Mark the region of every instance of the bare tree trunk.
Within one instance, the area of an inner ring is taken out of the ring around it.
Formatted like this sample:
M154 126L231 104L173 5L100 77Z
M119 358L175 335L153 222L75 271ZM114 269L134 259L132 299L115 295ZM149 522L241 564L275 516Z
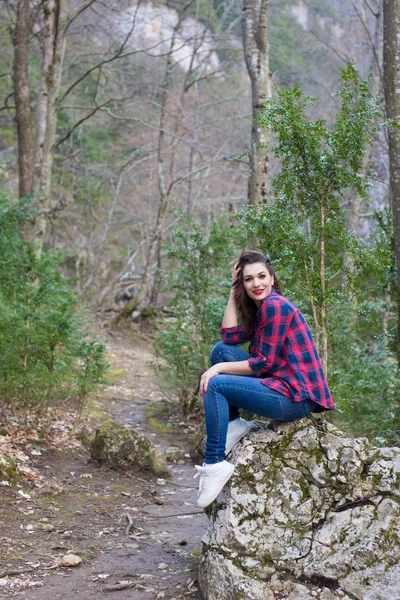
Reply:
M381 34L382 24L382 12L377 4L373 4L368 6L371 11L374 18L374 29L370 36L370 44L372 47L372 52L370 56L371 63L369 69L369 76L371 79L371 93L374 97L382 93L382 88L383 84L382 77L382 67L379 58L381 56L382 44ZM353 198L349 210L349 225L351 230L358 236L360 230L361 212L363 204L362 198L357 193ZM374 147L370 144L365 155L361 172L364 177L373 157ZM358 14L361 21L367 27L368 22L367 18L365 1L361 0ZM385 129L377 135L385 135Z
M19 184L19 196L23 197L30 193L32 189L33 147L33 141L30 103L31 103L28 79L28 47L31 30L29 0L18 0L16 8L16 24L14 32L14 92L16 108L16 115L18 142L18 162Z
M254 206L267 201L267 191L266 187L268 163L268 150L269 136L267 132L257 124L256 120L266 96L271 96L271 88L269 70L269 48L267 34L267 24L269 0L243 0L243 42L245 61L251 82L252 98L252 121L249 176L248 185L248 202Z
M50 209L50 197L53 155L55 142L58 100L66 40L66 28L68 13L68 0L45 0L43 8L43 22L40 34L40 39L42 50L42 59L40 85L36 113L36 133L34 159L33 188L39 195L39 213L35 223L34 232L34 240L37 244L38 254L40 255L45 235Z
M384 10L384 41L383 45L384 67L384 86L387 117L396 121L400 126L400 0L384 0L383 4ZM398 360L400 364L400 129L392 126L389 130L389 152L390 174L391 207L393 218L395 249L395 256L397 267L397 290L399 301L397 351Z
M327 321L326 298L326 288L325 277L326 273L325 264L325 210L324 199L321 197L320 222L321 231L320 236L320 278L321 294L322 296L320 309L321 327L322 355L322 364L325 372L327 375L328 359L328 342Z

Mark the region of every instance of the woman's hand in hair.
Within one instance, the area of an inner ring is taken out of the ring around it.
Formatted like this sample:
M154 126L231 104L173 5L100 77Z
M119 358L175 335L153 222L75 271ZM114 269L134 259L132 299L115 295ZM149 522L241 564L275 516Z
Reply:
M241 271L241 269L242 268L238 267L238 263L235 263L235 264L232 271L232 287L239 276Z
M201 376L200 382L200 386L199 390L201 396L202 395L207 391L209 380L214 377L220 373L218 369L219 366L221 366L220 364L216 364L210 368Z

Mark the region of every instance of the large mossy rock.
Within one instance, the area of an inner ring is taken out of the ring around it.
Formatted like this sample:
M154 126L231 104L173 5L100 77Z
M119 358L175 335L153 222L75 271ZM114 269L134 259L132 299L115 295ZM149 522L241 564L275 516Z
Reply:
M268 427L251 433L235 450L232 459L237 466L231 482L211 509L209 529L203 540L199 579L204 598L208 600L312 600L316 598L323 600L400 600L400 448L375 448L365 439L350 439L322 419L310 418L291 423L272 422Z
M4 481L8 483L13 483L17 481L20 477L21 473L16 462L8 456L4 454L0 453L0 481Z
M103 462L108 466L114 469L119 469L128 470L133 468L140 469L148 469L158 475L164 475L168 473L167 463L163 454L156 450L149 440L142 435L132 430L128 429L114 421L108 420L101 425L96 431L95 435L90 445L90 452L93 459Z

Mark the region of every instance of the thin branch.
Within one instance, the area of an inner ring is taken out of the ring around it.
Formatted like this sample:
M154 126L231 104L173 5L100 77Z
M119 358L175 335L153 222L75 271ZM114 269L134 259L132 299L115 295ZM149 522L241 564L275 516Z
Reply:
M89 69L83 74L68 88L59 101L62 102L76 86L80 83L94 71L100 68L104 65L108 64L115 61L115 60L122 59L138 54L143 54L154 57L155 55L149 53L149 51L154 49L164 44L166 40L161 41L146 49L137 50L133 50L129 52L123 53L124 48L121 46L117 53L109 58L102 60L95 65ZM182 46L174 49L174 52L178 51L186 45L185 43L182 43ZM167 53L157 54L157 58L167 56L168 52Z
M122 117L114 114L111 110L107 108L103 108L102 110L106 111L109 115L118 120L129 122L135 122L139 123L148 128L159 132L161 131L167 135L168 135L189 145L195 145L209 149L218 150L215 146L213 146L199 142L195 142L191 140L186 139L170 131L163 128L161 130L159 127L151 125L145 122L138 118L128 117Z
M106 64L121 57L123 53L136 24L136 17L137 11L136 9L134 17L132 21L132 25L130 29L126 35L119 49L115 55L109 59L106 59L97 65L96 65L90 69L71 85L64 94L61 99L60 102L68 95L73 88L92 72L104 64ZM139 7L140 1L137 6Z
M0 112L4 110L16 109L15 108L15 106L11 106L8 104L8 100L12 97L14 96L14 92L10 92L12 93L8 94L6 98L5 97L4 106L2 107L0 107Z
M61 140L58 141L55 147L56 148L57 148L63 143L67 140L69 139L72 134L79 126L90 118L99 110L111 101L108 101L103 104L96 107L89 113L83 117L73 125Z
M176 184L186 180L196 174L200 173L205 170L209 169L210 165L214 164L218 161L223 159L223 157L218 157L218 151L216 155L208 161L205 165L190 172L178 178L171 182L168 188L167 193L169 195L172 189Z
M374 43L367 25L363 19L360 13L353 0L350 1L363 27L367 34L373 53L374 57L379 73L382 85L384 85L384 80L383 75L380 64L379 58L377 54L376 48Z
M372 8L369 4L367 0L364 0L364 3L368 8L372 14L376 17L377 17L382 13L383 9L383 7L379 5L379 4L376 0L372 0L373 2L376 6L378 10L378 13L374 12Z
M89 1L85 3L76 9L75 13L72 15L65 28L65 31L69 31L68 30L70 26L76 18L77 18L86 10L96 2L98 1L96 0L89 0Z
M376 177L372 177L367 175L367 178L380 183L388 187L390 187L390 183L387 182Z
M328 43L321 39L315 31L311 30L307 33L309 33L315 37L319 42L328 48L342 61L346 64L348 64L349 60L344 57L332 46Z
M56 148L57 148L68 139L77 128L83 123L94 115L98 111L103 109L108 104L112 102L122 102L129 99L133 98L141 90L137 90L133 95L123 98L119 98L117 99L113 98L106 101L103 104L93 107L91 111L72 126L62 139L56 144Z

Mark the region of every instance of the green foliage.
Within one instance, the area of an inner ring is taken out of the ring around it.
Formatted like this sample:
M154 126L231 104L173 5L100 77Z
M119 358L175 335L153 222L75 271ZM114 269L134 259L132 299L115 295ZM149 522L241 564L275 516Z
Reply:
M317 36L325 37L329 23L339 24L340 16L328 0L311 0L300 4L292 0L270 0L268 35L270 50L270 70L278 76L281 85L290 86L299 81L315 84L314 78L320 69L324 69L324 76L334 73L335 68L330 51L320 43ZM307 20L307 26L303 27L299 19L295 14L295 9L304 13ZM312 69L309 68L312 62Z
M288 290L288 294L307 315L322 356L327 342L329 355L328 367L330 386L339 410L336 417L356 433L368 431L382 437L388 435L386 415L396 410L395 390L398 386L398 372L391 353L392 307L385 296L394 272L392 241L387 213L380 214L378 236L374 245L366 245L348 227L342 201L348 194L356 194L367 201L369 185L365 176L363 162L379 113L378 100L371 96L367 81L360 81L353 65L341 71L344 86L340 92L341 106L331 127L321 119L312 122L307 115L308 108L315 104L315 99L303 95L298 86L279 92L277 99L269 99L261 113L260 124L273 132L272 150L282 161L282 168L274 183L275 202L255 209L249 207L241 213L243 237L256 237L264 251L270 255Z
M355 435L370 435L376 442L388 445L397 445L399 441L400 411L400 398L398 380L398 368L394 356L388 349L389 338L382 330L382 316L386 307L380 297L360 303L355 314L354 306L349 305L347 298L343 295L342 302L338 297L338 302L331 308L329 316L330 326L330 357L329 381L338 409L333 417L339 427Z
M188 17L194 17L207 26L212 28L217 25L217 17L215 8L212 0L199 0L188 2L185 0L165 0L165 3L169 8L174 9L181 15Z
M317 336L324 325L321 314L322 307L336 301L336 280L339 274L345 274L349 282L357 276L359 268L372 268L368 261L373 259L373 255L346 227L346 219L340 203L347 189L366 199L369 185L361 174L363 158L375 127L375 118L379 114L377 101L369 95L368 82L361 82L350 64L347 69L342 70L343 88L340 93L342 104L332 129L328 129L326 122L321 119L311 122L305 112L316 100L303 95L298 86L279 92L277 99L269 99L261 113L260 124L272 132L274 140L271 147L277 157L282 158L282 168L274 183L275 202L264 206L258 211L249 208L242 213L249 235L258 237L264 247L274 257L278 257L284 269L290 273L291 286L301 284L297 291L303 290L312 305ZM363 263L359 265L357 259L362 253Z
M162 360L156 364L156 371L160 377L163 386L177 392L179 405L184 415L190 413L197 405L197 395L200 375L208 368L208 357L213 346L219 339L218 331L223 317L230 282L227 278L230 273L229 265L232 263L235 249L232 239L232 230L220 221L213 221L208 234L191 218L181 214L180 226L173 234L173 240L167 247L166 252L170 262L169 272L164 272L165 287L172 295L171 303L173 318L160 320L160 331L157 335L154 345L156 357Z
M81 142L84 150L85 157L89 163L103 162L107 162L109 158L109 153L110 153L114 136L113 132L104 128L94 128L93 126L86 128L85 134L82 138Z
M33 244L24 239L22 225L34 216L30 202L25 200L13 204L4 196L0 196L0 255L2 259L0 263L0 353L2 357L0 365L0 399L18 410L34 409L38 413L56 399L73 399L80 411L84 399L100 382L107 368L104 344L91 338L86 324L76 305L76 296L70 285L60 274L60 265L62 258L57 252L43 251L41 258L37 258Z
M5 25L0 14L0 23L3 33L0 37L0 106L8 108L8 111L4 110L0 111L0 149L2 152L2 156L0 160L0 167L4 160L4 151L13 146L16 142L16 132L15 125L10 118L9 114L12 110L13 100L12 96L13 78L12 69L10 68L13 49L12 42L10 36L4 34Z

